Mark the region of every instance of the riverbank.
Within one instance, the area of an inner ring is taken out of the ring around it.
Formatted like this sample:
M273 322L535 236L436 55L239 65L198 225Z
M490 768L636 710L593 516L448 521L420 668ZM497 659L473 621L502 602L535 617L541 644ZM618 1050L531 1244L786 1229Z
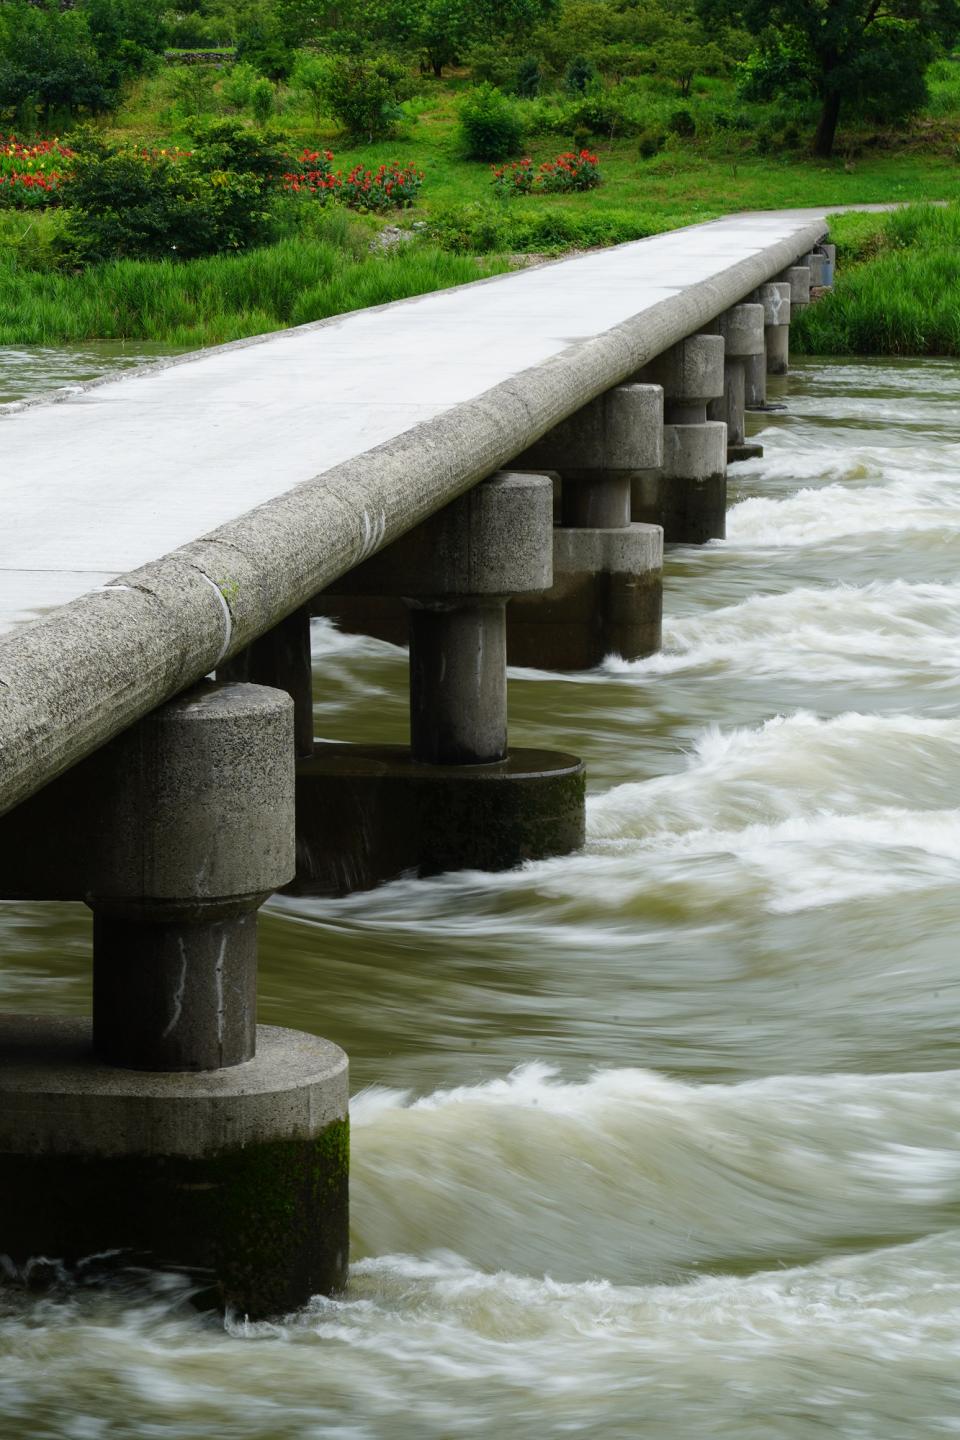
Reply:
M43 267L44 236L23 233L24 256L13 245L0 246L0 345L54 345L96 340L150 341L173 347L201 348L453 286L510 268L508 260L491 257L479 260L414 243L389 252L370 250L370 233L337 211L324 219L311 236L288 236L275 244L244 252L182 262L119 260L72 273Z
M946 206L914 206L885 215L846 214L831 220L831 235L838 244L838 272L834 292L799 315L791 337L795 352L814 355L911 356L960 356L960 204L953 202Z
M143 341L184 348L200 348L452 286L509 269L517 261L507 252L507 241L520 239L519 230L496 231L496 211L510 215L510 205L498 206L486 232L479 209L459 232L454 212L448 212L449 232L408 231L402 243L383 249L371 218L354 218L338 206L319 208L276 243L243 252L187 261L114 261L78 271L63 268L57 257L63 211L0 214L0 345L70 345L91 340ZM945 205L914 205L886 214L840 214L829 222L839 248L835 291L795 318L791 341L795 354L955 356L960 347L960 199ZM672 227L632 217L633 236L624 237L610 216L585 214L563 226L542 215L514 254L520 254L537 238L544 254L560 248L564 233L599 245ZM677 226L696 223L705 217L694 212L674 216Z

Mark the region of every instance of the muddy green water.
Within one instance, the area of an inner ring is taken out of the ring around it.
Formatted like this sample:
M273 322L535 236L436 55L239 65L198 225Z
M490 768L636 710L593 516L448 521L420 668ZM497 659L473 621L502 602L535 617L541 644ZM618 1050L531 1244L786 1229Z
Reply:
M732 471L728 541L668 555L664 653L574 677L516 671L510 689L514 742L578 750L590 767L589 843L584 853L496 877L472 873L397 884L338 902L275 901L263 915L260 1019L325 1033L350 1051L354 1086L353 1263L349 1292L269 1325L196 1317L177 1283L140 1275L106 1293L74 1289L40 1297L0 1291L0 1435L6 1440L210 1440L456 1440L469 1436L773 1440L830 1435L886 1440L960 1433L960 889L960 365L800 363L789 383L790 413L763 421L764 459ZM82 907L0 905L0 1006L77 1013L89 1007L89 921ZM335 739L393 740L405 736L405 655L318 624L314 631L316 733Z

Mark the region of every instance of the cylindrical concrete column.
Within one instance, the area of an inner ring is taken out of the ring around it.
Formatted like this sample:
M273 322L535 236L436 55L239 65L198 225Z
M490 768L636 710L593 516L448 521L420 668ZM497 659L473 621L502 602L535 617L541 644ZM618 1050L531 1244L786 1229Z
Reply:
M789 358L789 330L791 318L791 288L789 282L770 282L759 289L756 296L764 308L764 337L766 374L787 374Z
M563 487L561 506L563 526L594 529L622 528L630 524L630 472L602 472L578 482L571 477Z
M403 597L409 614L411 746L320 745L297 769L298 892L337 895L375 885L403 873L432 874L452 868L506 869L525 860L567 853L582 843L585 829L584 768L574 756L507 747L505 601L549 591L553 582L554 486L547 474L502 471L478 485L345 576L336 586L338 596Z
M205 1070L240 1064L252 1058L255 1032L256 908L294 874L294 774L293 703L287 694L257 685L206 683L158 710L112 744L107 794L101 797L109 824L90 876L87 898L94 912L94 1046L106 1063L144 1070Z
M708 416L713 421L724 421L727 425L728 463L763 453L761 447L747 445L745 433L746 373L746 359L764 354L764 310L761 304L740 304L718 316L718 329L725 342L724 396L708 405Z
M562 486L561 512L563 526L596 529L622 528L630 524L630 480L636 471L659 463L662 443L663 395L658 385L629 382L612 388L555 427L512 462L523 469L559 472Z
M724 422L706 422L700 425L668 425L664 427L664 455L662 469L635 477L633 488L633 515L638 520L648 520L655 516L663 527L664 539L674 543L702 544L725 535L727 442L727 428Z
M300 757L312 755L314 736L310 623L310 608L306 606L295 611L246 649L218 668L216 678L220 681L246 682L286 690L294 702L296 755Z
M503 759L507 752L506 598L490 596L459 600L410 601L410 692L411 750L414 760L437 765L489 764Z
M660 384L664 392L664 435L662 466L636 475L632 484L632 514L635 521L657 523L663 527L665 541L684 543L701 543L724 535L726 499L726 426L707 423L708 406L723 397L725 385L725 341L721 334L705 333L691 336L659 355L637 377Z
M707 402L723 394L724 344L721 335L695 334L671 347L646 366L637 377L661 386L664 393L664 424L696 424L705 422Z
M810 303L810 269L805 265L789 266L777 279L789 284L791 293L791 308L800 308Z
M802 257L801 264L809 268L811 290L825 288L828 283L828 262L826 256L819 251L812 251Z
M256 906L295 872L293 703L286 693L252 685L205 682L139 722L0 820L0 858L24 851L26 863L1 867L17 892L37 898L87 899L94 911L94 1021L0 1015L0 1213L8 1276L30 1271L31 1257L48 1256L55 1273L82 1264L84 1278L115 1264L186 1270L204 1308L216 1304L259 1318L287 1312L345 1283L348 1257L348 1093L346 1056L337 1047L312 1035L268 1028L255 1032Z

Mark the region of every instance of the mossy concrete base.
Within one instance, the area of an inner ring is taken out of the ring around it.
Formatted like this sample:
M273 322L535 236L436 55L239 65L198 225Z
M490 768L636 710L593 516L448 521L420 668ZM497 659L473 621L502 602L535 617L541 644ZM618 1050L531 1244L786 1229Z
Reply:
M590 669L612 653L632 661L659 651L662 633L662 587L663 533L658 525L633 524L616 528L557 528L554 532L554 584L542 594L514 597L507 606L507 655L509 664L557 671Z
M511 868L519 863L572 852L585 840L585 767L580 759L565 753L513 749L503 761L484 765L443 766L418 763L404 746L317 745L313 759L297 764L297 879L289 888L293 893L339 895L368 888L405 874L423 876L467 868L495 871Z
M726 474L721 470L702 477L664 476L661 472L649 471L637 476L634 481L632 506L635 519L655 522L662 526L665 541L669 543L700 544L725 536L727 492Z
M297 1032L260 1026L257 1058L227 1070L194 1074L125 1071L104 1065L94 1058L88 1021L0 1016L0 1251L20 1275L30 1275L38 1256L68 1269L106 1253L118 1265L137 1264L186 1272L197 1280L204 1300L256 1317L283 1313L345 1284L348 1255L348 1140L346 1056L330 1042Z
M764 453L763 446L757 443L745 443L728 446L727 461L728 465L752 459L762 458Z

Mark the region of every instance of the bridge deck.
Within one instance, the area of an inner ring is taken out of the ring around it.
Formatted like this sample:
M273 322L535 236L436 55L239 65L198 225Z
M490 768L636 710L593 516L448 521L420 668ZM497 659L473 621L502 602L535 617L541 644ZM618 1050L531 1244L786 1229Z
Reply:
M95 382L63 399L10 407L2 420L2 481L0 485L0 630L11 628L166 553L341 463L479 395L579 341L588 340L806 227L817 212L736 217L460 288L199 354L115 380Z
M61 398L7 407L0 422L0 815L239 651L348 570L517 455L552 426L712 319L808 251L826 230L823 210L744 215L191 356L118 379L95 382Z

